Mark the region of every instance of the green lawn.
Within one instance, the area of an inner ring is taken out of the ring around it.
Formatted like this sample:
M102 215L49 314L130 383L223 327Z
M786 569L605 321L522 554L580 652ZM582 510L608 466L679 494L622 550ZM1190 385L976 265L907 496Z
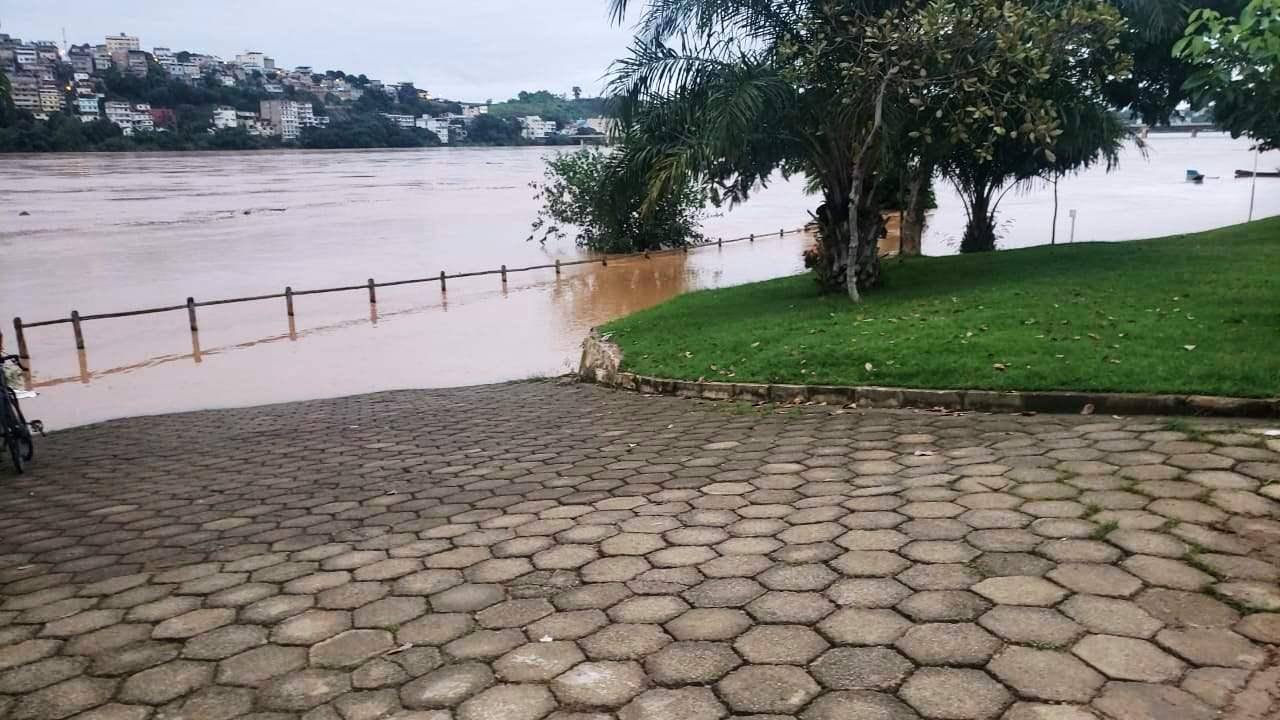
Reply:
M603 327L624 350L624 369L644 375L737 382L873 385L944 389L1139 391L1267 397L1280 395L1280 217L1193 235L1119 243L1091 243L964 256L887 261L884 285L858 306L839 296L819 296L809 275L685 295Z

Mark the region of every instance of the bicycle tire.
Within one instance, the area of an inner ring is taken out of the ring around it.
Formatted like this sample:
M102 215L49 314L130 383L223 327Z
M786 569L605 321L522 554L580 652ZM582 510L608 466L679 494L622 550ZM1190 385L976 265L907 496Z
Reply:
M5 438L11 460L15 468L16 472L20 475L25 473L25 462L23 454L20 450L18 437L8 432Z
M2 388L4 397L3 406L3 415L0 419L0 424L4 433L5 442L12 461L19 474L25 473L25 464L32 459L34 452L34 445L29 426L26 425L25 419L12 388Z
M34 452L34 443L32 433L19 404L14 395L10 395L9 401L11 404L10 412L12 417L16 418L14 430L17 436L18 440L25 444L25 451L23 460L28 462L33 458Z

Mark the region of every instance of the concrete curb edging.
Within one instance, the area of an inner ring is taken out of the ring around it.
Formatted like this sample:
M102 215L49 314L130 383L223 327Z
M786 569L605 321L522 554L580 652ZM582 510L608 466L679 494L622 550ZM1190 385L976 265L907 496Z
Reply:
M1185 415L1266 418L1280 418L1280 398L1261 399L1198 395L1051 391L1004 391L916 389L869 386L838 386L732 383L655 378L622 371L622 350L594 328L584 343L578 376L581 380L611 387L645 393L714 400L789 403L811 402L874 408L918 407L1003 413L1034 412L1079 414L1090 404L1097 414L1135 415Z

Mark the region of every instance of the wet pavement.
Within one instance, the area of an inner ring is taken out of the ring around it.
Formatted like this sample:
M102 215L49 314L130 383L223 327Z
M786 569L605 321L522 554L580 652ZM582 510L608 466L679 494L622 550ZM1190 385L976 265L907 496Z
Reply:
M40 444L33 475L0 474L0 718L6 720L191 718L474 720L717 720L730 717L868 720L1000 718L1006 720L1274 718L1280 624L1280 442L1251 427L1104 417L1020 417L810 408L772 409L630 394L550 381L454 390L397 392L255 408L125 420L58 433Z

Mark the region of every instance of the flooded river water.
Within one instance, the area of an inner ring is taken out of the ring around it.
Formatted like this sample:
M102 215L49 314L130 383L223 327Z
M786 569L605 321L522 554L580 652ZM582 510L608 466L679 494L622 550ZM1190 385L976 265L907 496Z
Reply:
M0 171L0 305L8 351L14 350L8 319L18 314L28 321L181 303L188 297L211 299L350 284L535 264L585 257L568 241L543 245L525 240L536 209L528 183L541 175L544 148L454 150L5 156ZM381 289L375 314L361 292L299 297L291 326L282 300L201 309L198 339L190 334L184 312L84 323L86 352L76 353L68 324L28 330L36 397L26 402L30 413L59 428L113 417L344 395L383 389L479 384L571 370L588 327L689 290L747 282L801 272L802 234L777 238L777 229L802 227L814 202L796 182L779 181L738 209L708 217L704 227L709 236L770 235L756 242L570 268L513 274L505 287L493 276L451 281L446 295L434 283ZM1248 211L1249 183L1230 179L1233 169L1253 167L1247 144L1218 136L1153 136L1148 158L1131 152L1117 173L1092 172L1062 181L1059 242L1070 236L1068 209L1078 209L1075 241L1127 239L1202 229L1243 221ZM1005 248L1048 242L1051 192L1012 193L1002 204ZM939 184L939 207L933 216L924 249L931 254L949 253L963 226L963 209L950 190ZM1280 179L1259 184L1256 215L1280 214ZM1214 178L1197 187L1181 181L1188 167ZM1267 157L1263 169L1280 166L1280 158Z

